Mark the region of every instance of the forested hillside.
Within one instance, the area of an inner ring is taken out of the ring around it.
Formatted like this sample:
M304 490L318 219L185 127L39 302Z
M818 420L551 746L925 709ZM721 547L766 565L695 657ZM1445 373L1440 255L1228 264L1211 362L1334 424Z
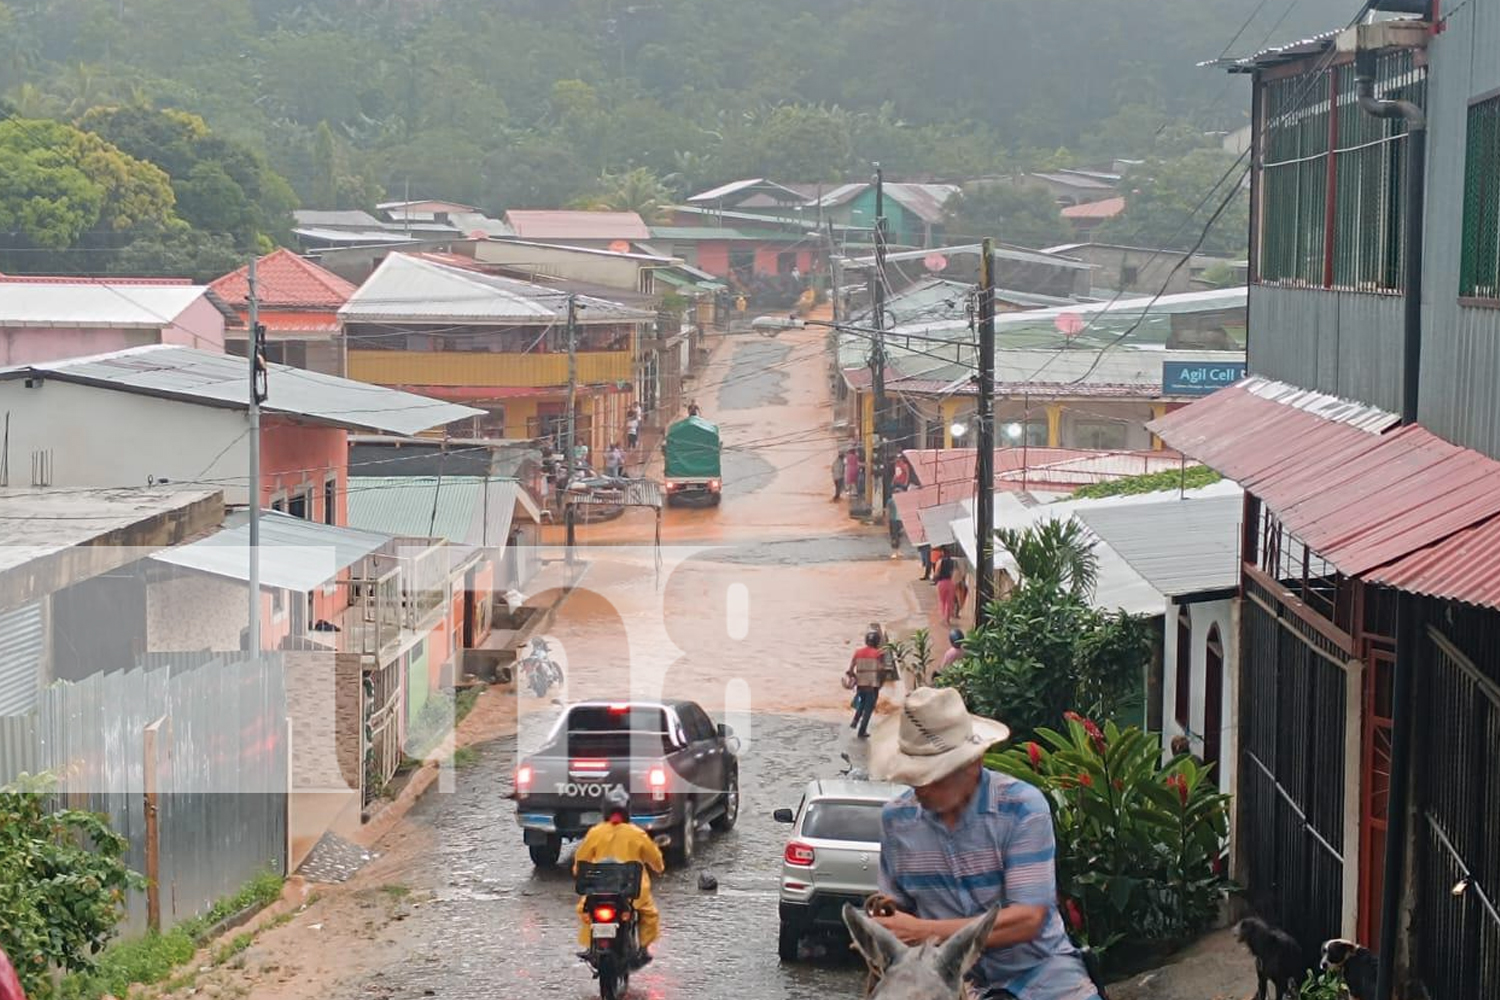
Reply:
M91 108L121 104L181 109L201 116L215 135L261 153L307 205L351 207L406 190L470 202L488 209L565 203L597 191L602 175L644 166L677 191L749 174L810 181L862 173L877 159L894 175L968 176L1073 157L1144 156L1194 130L1233 128L1244 122L1245 84L1194 63L1344 23L1351 13L1349 0L903 0L184 0L0 0L0 92L18 117L78 122ZM122 145L133 155L158 162L141 145Z

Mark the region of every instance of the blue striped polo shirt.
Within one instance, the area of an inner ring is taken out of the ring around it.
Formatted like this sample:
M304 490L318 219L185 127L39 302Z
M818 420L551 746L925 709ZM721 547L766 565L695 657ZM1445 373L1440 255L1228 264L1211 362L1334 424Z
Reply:
M984 769L977 791L956 827L950 830L937 815L922 808L911 790L884 806L879 889L898 903L900 909L924 919L974 918L994 906L1025 905L1045 906L1049 912L1043 930L1034 941L985 951L970 975L980 987L1009 990L1018 1000L1098 1000L1097 990L1089 978L1081 956L1067 936L1056 902L1055 841L1051 813L1044 795L1032 785L999 773Z

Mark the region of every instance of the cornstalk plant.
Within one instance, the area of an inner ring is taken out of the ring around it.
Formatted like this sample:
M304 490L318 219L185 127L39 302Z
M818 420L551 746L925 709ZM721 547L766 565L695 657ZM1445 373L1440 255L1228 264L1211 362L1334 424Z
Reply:
M884 649L891 654L904 679L909 678L911 690L927 686L932 658L931 636L929 628L918 628L905 640L893 640L886 643Z

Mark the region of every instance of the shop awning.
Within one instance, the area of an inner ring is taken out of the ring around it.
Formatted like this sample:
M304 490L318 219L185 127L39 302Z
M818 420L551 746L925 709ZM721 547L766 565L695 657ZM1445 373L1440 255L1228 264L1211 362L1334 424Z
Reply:
M1397 418L1383 411L1253 377L1153 422L1147 426L1169 444L1219 471L1259 497L1293 535L1346 575L1445 598L1480 604L1493 603L1500 587L1492 567L1473 555L1475 544L1500 537L1500 462L1443 440L1419 425L1396 427Z

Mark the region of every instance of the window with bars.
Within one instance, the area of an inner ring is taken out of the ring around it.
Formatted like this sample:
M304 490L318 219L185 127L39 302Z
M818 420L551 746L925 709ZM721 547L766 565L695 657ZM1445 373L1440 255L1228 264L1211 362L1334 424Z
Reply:
M1266 83L1263 93L1266 126L1261 151L1260 241L1257 279L1263 283L1364 291L1399 291L1403 289L1406 125L1401 119L1379 119L1359 109L1353 65L1346 64ZM1383 99L1405 99L1425 107L1425 69L1417 65L1410 50L1381 55L1377 66L1376 95Z
M1500 301L1500 168L1500 96L1471 104L1468 117L1462 256L1460 278L1460 297Z

